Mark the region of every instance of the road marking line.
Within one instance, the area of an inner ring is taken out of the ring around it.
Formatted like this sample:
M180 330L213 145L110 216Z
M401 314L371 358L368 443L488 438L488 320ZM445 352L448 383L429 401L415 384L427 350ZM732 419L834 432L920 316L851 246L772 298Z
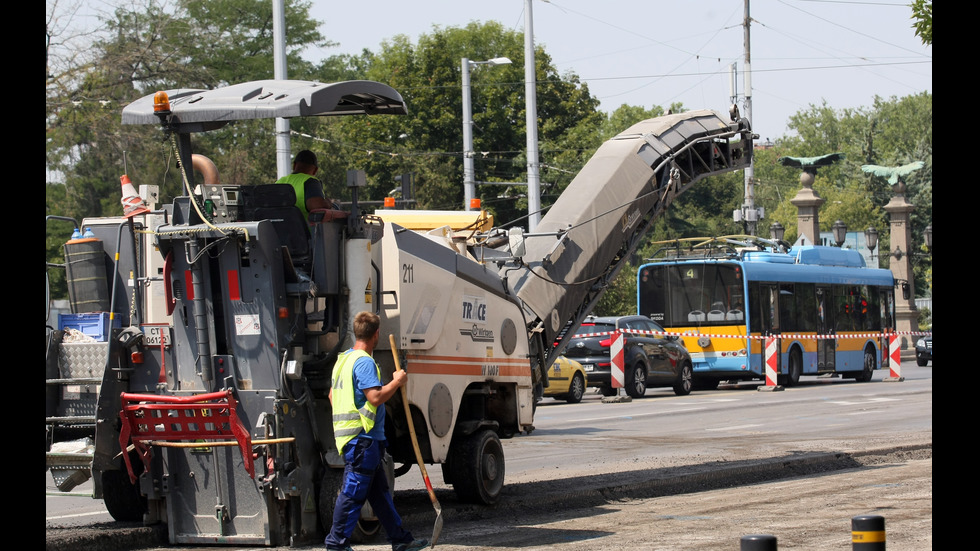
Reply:
M56 516L52 516L46 517L46 520L56 520L73 518L89 516L104 515L109 513L105 511L98 511L96 512L80 513L76 514Z
M707 431L718 431L737 430L756 427L763 426L762 424L748 424L750 425L733 426L717 428L713 428L705 429Z
M602 421L624 419L624 418L629 419L641 417L677 413L703 410L707 408L700 407L698 408L686 408L646 413L642 413L604 417L598 417L578 419L574 420L577 422L594 421Z

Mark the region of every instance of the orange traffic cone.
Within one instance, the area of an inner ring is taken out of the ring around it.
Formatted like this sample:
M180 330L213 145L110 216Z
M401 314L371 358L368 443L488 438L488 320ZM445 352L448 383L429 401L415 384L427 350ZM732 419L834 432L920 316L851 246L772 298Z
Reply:
M121 201L124 208L124 217L128 218L145 213L150 212L136 191L128 176L124 174L120 177L122 189L122 197Z

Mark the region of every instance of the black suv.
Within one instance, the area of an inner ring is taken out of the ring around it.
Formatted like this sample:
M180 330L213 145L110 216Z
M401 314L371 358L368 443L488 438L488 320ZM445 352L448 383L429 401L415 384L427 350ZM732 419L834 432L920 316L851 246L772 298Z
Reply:
M932 359L932 335L930 334L920 338L916 343L915 348L917 365L924 368Z
M611 385L610 370L611 366L610 351L613 335L582 336L597 333L613 333L618 329L623 330L624 386L628 395L634 398L642 397L648 387L672 387L676 395L683 396L691 393L693 366L689 353L677 336L657 334L629 333L630 331L653 332L665 332L661 326L644 315L602 317L588 316L570 339L564 351L565 356L581 363L587 373L587 386L599 388L604 396L614 396L619 391Z

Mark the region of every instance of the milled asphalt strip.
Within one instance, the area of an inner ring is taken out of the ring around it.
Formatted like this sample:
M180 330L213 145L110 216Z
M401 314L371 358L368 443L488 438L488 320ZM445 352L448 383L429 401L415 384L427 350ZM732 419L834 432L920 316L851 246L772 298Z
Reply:
M884 462L896 463L916 459L932 458L932 442L852 452L817 452L739 461L724 461L656 469L642 469L625 472L593 475L561 480L549 480L505 485L498 503L489 507L457 502L452 489L437 489L443 517L447 522L454 518L467 519L485 518L495 510L540 512L551 507L566 509L599 506L615 500L648 498L699 492L880 464ZM122 530L110 529L83 541L73 541L70 547L56 541L48 541L47 549L53 551L127 551L143 548L168 546L166 524ZM395 491L395 501L406 524L423 526L432 521L432 505L427 493L415 490Z
M486 509L504 509L511 513L524 510L538 512L552 507L565 509L597 506L616 500L658 497L706 491L867 466L887 461L897 463L914 459L932 458L932 442L853 452L814 452L740 461L724 461L656 469L644 469L555 480L506 484L497 504L487 507L457 502L451 489L438 490L444 518L482 518L489 514ZM424 492L405 490L396 492L396 499L402 517L418 523L431 522L432 507Z

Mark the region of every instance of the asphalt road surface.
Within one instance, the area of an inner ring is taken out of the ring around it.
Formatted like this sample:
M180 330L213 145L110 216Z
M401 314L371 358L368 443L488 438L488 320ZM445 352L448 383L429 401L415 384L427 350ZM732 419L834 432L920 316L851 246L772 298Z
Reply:
M504 441L508 462L507 483L497 506L481 507L458 502L452 490L441 483L440 468L428 467L443 512L444 526L435 547L449 551L566 549L587 551L605 549L674 550L739 550L742 537L761 534L775 536L779 549L852 549L851 520L858 515L878 515L884 519L889 551L920 551L932 548L932 370L903 364L904 382L886 383L887 371L877 371L872 383L810 379L784 392L759 392L751 383L677 398L669 392L649 391L646 398L627 404L603 404L593 395L577 405L542 402L538 409L535 434ZM165 527L121 526L117 523L80 523L48 518L47 549L99 551L124 550L231 549L222 547L168 545ZM396 505L416 537L430 537L435 514L416 468L397 480ZM374 541L353 544L358 551L388 551L381 534ZM323 549L322 543L292 546L294 550Z

